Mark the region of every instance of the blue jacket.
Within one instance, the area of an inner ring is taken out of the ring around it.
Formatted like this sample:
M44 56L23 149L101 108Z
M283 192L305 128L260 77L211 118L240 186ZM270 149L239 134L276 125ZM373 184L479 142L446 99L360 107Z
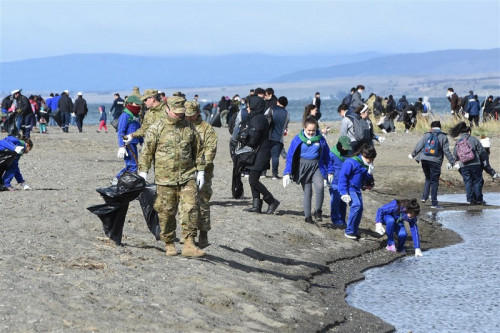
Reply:
M107 117L105 109L105 106L103 105L98 106L102 109L102 113L100 113L100 116L99 121L103 121L104 119L105 123L107 121Z
M289 174L294 181L298 181L299 172L300 156L301 147L303 143L297 134L292 140L289 148L287 153L287 157L285 167L283 174L285 175ZM320 153L318 167L324 179L327 179L327 174L332 174L334 170L329 168L330 164L329 148L327 143L324 137L321 137L319 142L320 146Z
M56 96L51 99L50 100L50 104L48 103L46 104L50 107L51 111L51 112L55 113L58 109L58 102L61 96L59 95L57 96Z
M339 178L341 169L345 159L349 158L347 157L343 160L338 157L333 153L331 151L329 152L330 158L330 164L328 169L333 171L334 176L331 186L337 188Z
M384 223L387 215L391 216L399 223L404 223L406 220L409 224L411 233L414 245L414 248L420 248L419 231L418 233L417 218L410 218L402 211L397 202L397 200L394 200L382 206L377 210L375 222L378 223Z
M470 98L468 101L466 109L466 112L469 113L470 116L479 116L480 114L480 103L474 98Z
M361 194L361 189L365 181L372 182L373 180L373 176L368 174L368 170L357 161L352 158L348 158L343 162L340 172L338 182L338 189L340 194L343 195L349 194L349 191L354 191ZM362 155L358 155L360 159Z
M134 117L130 116L127 112L123 112L118 119L118 128L117 132L119 145L121 147L125 145L123 141L122 136L130 134L138 130L141 126L140 122L138 117ZM134 137L130 143L130 144L134 144L143 143L143 137Z
M13 151L15 151L15 149L17 146L21 146L25 147L25 145L22 141L17 138L13 136L7 136L7 137L1 140L0 141L0 150L7 149Z

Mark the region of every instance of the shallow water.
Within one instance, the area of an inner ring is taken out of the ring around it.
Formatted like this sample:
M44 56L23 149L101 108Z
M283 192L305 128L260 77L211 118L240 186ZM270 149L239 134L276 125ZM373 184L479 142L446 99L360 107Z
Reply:
M390 265L365 271L366 280L347 287L348 296L346 300L351 305L374 314L395 326L398 332L500 332L499 306L500 294L500 275L499 210L489 210L441 212L436 214L444 226L458 232L463 238L465 242L445 248L425 251L424 257L418 260L409 256ZM465 194L439 196L439 202L465 202ZM500 196L497 192L484 195L486 201L490 204L500 205Z

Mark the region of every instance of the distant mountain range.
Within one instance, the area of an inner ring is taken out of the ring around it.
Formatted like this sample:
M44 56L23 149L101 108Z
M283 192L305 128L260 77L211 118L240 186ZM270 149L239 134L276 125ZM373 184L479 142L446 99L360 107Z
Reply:
M340 77L383 76L459 75L488 73L493 74L500 73L500 49L488 50L450 50L419 53L386 55L372 52L348 55L323 55L277 56L258 54L240 54L217 56L186 56L164 57L137 56L117 54L77 54L0 63L0 91L4 93L16 88L21 88L29 92L59 92L63 90L110 93L108 92L130 90L132 86L165 88L216 87L270 83L291 83L303 81L314 81L331 79Z

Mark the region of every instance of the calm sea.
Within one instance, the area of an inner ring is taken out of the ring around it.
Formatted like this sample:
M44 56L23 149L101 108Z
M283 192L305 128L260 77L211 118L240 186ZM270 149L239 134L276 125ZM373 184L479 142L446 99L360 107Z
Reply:
M364 273L366 277L363 281L347 287L347 302L353 306L374 314L395 326L398 332L500 332L500 252L498 216L500 210L489 209L481 210L478 206L478 210L470 211L454 211L438 212L436 216L444 226L459 233L464 239L463 243L444 248L425 251L424 257L418 260L409 256L387 266L368 270ZM465 202L465 194L439 196L439 202ZM500 193L487 193L484 198L489 204L500 205Z

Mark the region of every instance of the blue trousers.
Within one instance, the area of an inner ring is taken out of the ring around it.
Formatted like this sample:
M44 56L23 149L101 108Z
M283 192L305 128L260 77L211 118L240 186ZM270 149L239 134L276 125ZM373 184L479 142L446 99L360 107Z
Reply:
M469 166L465 166L460 169L465 185L467 202L482 202L483 200L482 188L484 183L482 175L482 165L471 165Z
M71 112L61 112L61 120L62 124L61 128L62 128L64 132L68 132L69 125L71 116L70 113Z
M11 186L11 182L14 177L19 184L24 183L24 180L19 168L18 164L19 160L19 157L16 157L5 172L3 176L2 177L3 182L5 187L9 187Z
M437 195L438 191L440 174L441 174L441 164L436 162L432 162L427 160L421 160L421 165L425 176L424 191L423 189L422 199L427 200L429 196L429 191L431 198L431 205L438 205Z
M386 225L387 245L395 245L394 234L397 234L398 239L397 246L397 251L402 252L404 249L404 245L406 241L407 237L407 233L403 222L397 222L391 215L385 215L382 223Z
M279 160L281 152L283 148L283 143L275 141L270 141L271 145L271 151L272 169L272 173L273 175L278 174Z
M346 216L347 204L341 200L341 196L338 190L337 185L333 185L329 188L330 196L330 209L331 215L330 213L331 220L334 225L346 225Z
M138 168L138 166L134 158L131 153L131 149L133 152L137 159L138 155L137 144L130 144L126 146L126 147L128 155L124 156L125 167L117 173L116 178L118 178L126 171L133 172L131 173L137 172Z
M345 231L346 234L350 234L359 235L359 226L361 221L363 210L363 204L362 197L361 193L351 190L350 189L349 194L351 198L350 206L350 210L346 228Z

